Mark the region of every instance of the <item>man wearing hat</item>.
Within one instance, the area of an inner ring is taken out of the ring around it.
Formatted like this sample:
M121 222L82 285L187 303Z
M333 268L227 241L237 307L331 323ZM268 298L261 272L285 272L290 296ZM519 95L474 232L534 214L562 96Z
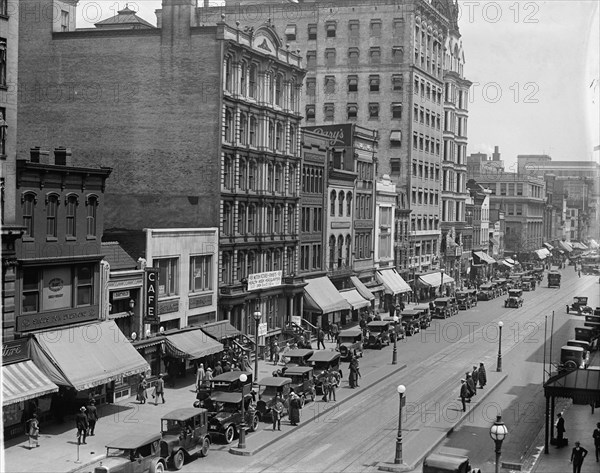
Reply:
M155 400L155 405L157 405L159 397L162 399L162 403L165 403L164 394L164 384L163 375L159 374L155 385L153 397Z
M95 405L95 400L92 398L89 402L89 404L86 409L86 413L88 421L89 429L89 436L95 436L94 432L96 423L98 419L97 409Z
M468 387L469 391L469 397L476 395L476 390L471 373L467 372L466 374L465 372L466 383Z
M460 397L461 399L463 412L467 411L466 410L466 400L468 399L469 395L469 390L465 379L461 379Z
M88 418L86 414L86 408L82 406L79 412L76 416L75 421L76 421L77 433L78 445L82 444L80 443L86 444L87 433L89 426L88 422ZM83 436L83 441L81 440Z

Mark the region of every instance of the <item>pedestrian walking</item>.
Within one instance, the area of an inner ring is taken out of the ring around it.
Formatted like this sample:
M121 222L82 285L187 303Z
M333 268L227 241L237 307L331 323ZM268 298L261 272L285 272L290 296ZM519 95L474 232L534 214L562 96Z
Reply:
M198 392L203 384L204 384L206 376L206 371L205 371L203 363L200 363L197 368L196 377L196 392Z
M324 339L324 333L322 329L318 327L317 332L317 349L321 349L320 348L322 345L322 349L325 350Z
M478 372L477 366L473 365L473 370L471 374L475 388L477 388L479 380L479 370Z
M80 410L75 419L77 431L77 435L78 445L82 444L86 444L86 440L89 426L88 419L86 413L86 408L82 406Z
M349 367L349 384L351 388L359 387L358 380L361 377L360 373L358 359L354 356L351 360Z
M338 340L339 329L337 323L334 322L331 326L332 336L333 342L337 342Z
M478 374L479 386L481 390L487 383L487 379L486 370L484 366L484 363L480 363L478 371Z
M231 365L229 361L225 361L225 362L222 368L224 373L226 372L230 372L232 370Z
M292 426L297 426L300 421L300 398L295 392L293 388L290 388L289 399L289 419Z
M330 387L328 374L326 372L322 372L320 376L319 377L321 381L322 391L323 395L322 400L324 402L328 402L328 398Z
M218 376L223 373L223 369L222 365L220 361L217 361L216 364L213 374L214 377Z
M337 386L339 383L339 373L333 371L329 373L328 377L329 391L328 396L328 400L336 402L336 390Z
M136 398L139 403L141 404L145 404L147 399L147 387L148 387L146 378L144 374L141 374L140 382L139 383L137 389L137 394Z
M36 413L33 413L31 418L26 422L26 431L28 436L29 442L29 450L35 447L39 447L39 431L40 433L39 425L39 421Z
M588 452L585 448L581 447L580 442L576 440L575 446L572 450L571 458L570 461L573 465L573 473L581 473L581 468L584 460L588 453Z
M600 422L596 424L596 428L593 432L593 436L595 449L596 462L599 462L600 450Z
M464 413L466 410L466 403L468 400L470 396L469 395L469 391L468 386L465 379L461 379L460 397L462 404L462 409Z
M210 367L206 369L206 372L204 386L210 388L213 378L213 371Z
M274 365L278 365L280 360L280 350L279 346L277 342L274 342L273 347L273 353L272 351Z
M89 436L95 436L95 427L98 420L98 414L94 399L91 399L86 409L86 414L88 419L89 431Z
M286 345L280 353L280 362L285 365L288 363L287 354L290 350L290 343L286 341Z
M565 422L561 412L557 414L557 419L555 424L556 430L557 428L556 448L562 448L564 445L564 433L566 432L565 427Z
M163 375L159 374L156 384L154 388L154 392L152 395L155 401L155 405L157 405L159 397L162 399L162 403L165 403L164 392L164 382Z
M283 401L279 392L278 392L271 402L270 405L272 418L273 430L274 432L277 427L277 430L281 430L281 418L283 414L283 408L284 410Z
M469 391L469 397L474 397L472 396L476 395L476 390L471 373L467 372L466 375L466 383L468 387Z

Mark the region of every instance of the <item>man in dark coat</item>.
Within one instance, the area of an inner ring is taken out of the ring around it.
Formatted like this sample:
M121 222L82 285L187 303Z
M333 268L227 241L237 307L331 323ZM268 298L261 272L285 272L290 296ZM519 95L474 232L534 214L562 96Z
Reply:
M298 426L300 419L300 398L295 392L293 388L290 388L289 399L289 418L291 426Z
M98 417L97 409L95 405L95 400L91 399L86 409L86 414L88 419L89 431L89 436L94 436L95 427Z
M466 403L469 397L469 390L465 379L461 379L460 397L461 399L463 412L467 411L466 410Z
M557 415L556 426L557 431L556 446L558 448L562 448L564 443L565 423L563 416L562 418L562 413L558 413Z
M220 361L217 361L213 375L213 376L217 376L223 373L223 369Z
M575 446L572 450L571 458L570 460L573 465L573 473L581 473L581 469L583 462L584 458L587 456L588 452L585 448L581 447L579 441L575 442Z
M478 368L478 373L479 387L482 388L486 385L487 381L487 377L486 372L484 365L484 363L480 363L479 370Z
M598 422L596 427L597 427L593 432L594 445L595 447L596 462L599 462L600 450L600 422Z
M474 364L472 373L471 374L476 389L479 381L479 373L477 368Z
M468 387L469 391L470 397L472 397L476 394L476 390L471 373L467 372L466 375L466 383Z
M87 433L89 426L88 422L88 418L86 414L86 408L82 406L80 410L75 419L76 423L78 444L79 446L81 443L86 444Z
M322 349L325 350L324 339L324 333L322 329L318 327L317 332L317 349L321 349L320 348L322 345Z

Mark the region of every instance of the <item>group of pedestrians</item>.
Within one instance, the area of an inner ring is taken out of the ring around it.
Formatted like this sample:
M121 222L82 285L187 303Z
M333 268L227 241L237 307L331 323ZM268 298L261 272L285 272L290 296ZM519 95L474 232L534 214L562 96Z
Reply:
M588 450L581 446L581 442L576 441L571 452L570 461L573 468L573 473L581 473L581 470L584 460L588 454ZM554 425L556 429L557 435L555 441L556 448L559 449L567 445L568 441L564 435L566 431L565 424L565 420L562 412L557 414L556 420ZM592 434L592 436L594 443L596 462L600 462L600 422L598 422Z
M463 412L466 412L466 403L470 403L472 398L477 394L477 389L483 389L487 383L487 375L484 363L480 363L479 366L473 365L473 371L465 373L465 378L461 379L460 396Z

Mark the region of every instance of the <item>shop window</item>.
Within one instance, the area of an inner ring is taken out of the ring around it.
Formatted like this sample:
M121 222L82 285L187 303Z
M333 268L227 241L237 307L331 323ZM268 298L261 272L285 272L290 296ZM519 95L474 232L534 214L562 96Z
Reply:
M190 259L190 292L196 292L212 290L212 263L213 259L212 255L203 255L201 256L192 256Z
M178 258L161 258L159 259L154 259L154 267L158 268L159 272L159 296L164 297L173 296L178 294Z

